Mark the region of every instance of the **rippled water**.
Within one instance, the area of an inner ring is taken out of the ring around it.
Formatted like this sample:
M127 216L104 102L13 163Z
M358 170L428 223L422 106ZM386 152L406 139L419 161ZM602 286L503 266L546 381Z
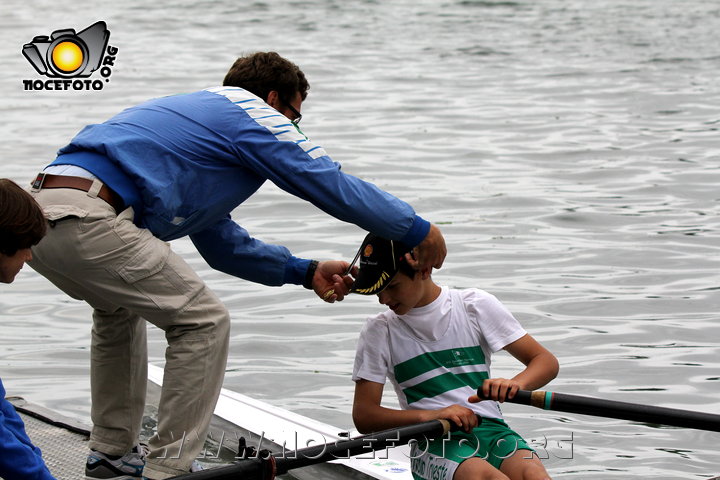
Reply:
M303 107L303 130L351 173L366 179L410 202L422 216L440 225L450 246L446 265L434 274L437 282L457 287L479 286L497 295L561 361L561 375L547 387L551 390L717 413L720 409L720 241L719 52L720 5L716 2L656 0L421 1L191 2L22 2L11 0L0 6L3 35L0 104L4 121L0 136L3 176L26 183L84 124L101 121L123 108L150 97L195 90L219 83L237 54L274 49L301 65L311 83L310 95ZM345 428L350 426L354 345L364 318L380 308L371 298L351 298L339 305L323 305L299 287L267 288L211 271L186 240L172 243L226 303L233 316L232 343L225 386ZM547 466L555 478L706 478L720 473L716 454L717 434L504 406L509 422L539 446L547 439ZM88 354L90 321L88 307L65 296L28 268L11 285L0 288L2 324L0 375L10 392L87 421L89 413ZM39 78L20 53L22 43L60 28L82 29L98 20L106 20L119 55L109 83L100 92L25 92L21 80ZM259 239L288 245L297 256L318 258L351 258L364 234L356 227L339 222L268 184L233 216ZM512 376L519 366L510 356L498 355L494 374ZM151 358L161 363L165 341L159 331L151 329Z

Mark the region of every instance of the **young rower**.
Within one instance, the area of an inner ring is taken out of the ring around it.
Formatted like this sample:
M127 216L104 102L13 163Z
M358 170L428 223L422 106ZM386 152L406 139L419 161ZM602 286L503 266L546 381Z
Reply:
M41 210L30 194L9 179L0 179L0 283L12 283L26 261L32 258L30 247L37 244L46 233L46 221ZM0 478L7 480L54 480L43 460L39 449L33 445L25 430L23 422L12 405L5 398L5 389L0 379Z
M358 430L364 433L437 419L448 419L461 428L448 437L415 443L411 450L412 472L415 479L451 480L484 479L543 480L550 478L539 458L525 441L504 422L498 403L514 396L518 389L538 389L556 377L559 367L555 356L529 335L507 309L493 295L478 289L456 290L434 284L428 268L416 271L407 263L412 254L406 245L369 234L360 248L360 270L351 292L376 296L390 309L367 320L359 340L352 379L356 382L353 410L353 420ZM510 379L492 377L490 373L491 353L505 349L525 365L525 369ZM402 410L380 406L386 377L394 385ZM479 385L494 400L480 401L475 392Z

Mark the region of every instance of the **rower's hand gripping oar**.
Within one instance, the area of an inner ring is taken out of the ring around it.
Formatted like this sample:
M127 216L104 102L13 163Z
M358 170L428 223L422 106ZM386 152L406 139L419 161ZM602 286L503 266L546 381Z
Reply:
M547 410L557 411L633 421L720 432L720 415L693 411L623 402L569 394L565 394L539 390L535 391L519 390L512 399L506 399L506 402L528 405ZM482 388L478 388L477 395L484 400L490 399L483 394Z
M345 440L289 451L245 459L230 465L172 477L172 480L273 480L275 476L283 474L290 470L333 460L342 459L375 451L406 444L412 441L439 438L451 431L460 429L449 421L440 419L386 430ZM482 418L478 417L479 424Z

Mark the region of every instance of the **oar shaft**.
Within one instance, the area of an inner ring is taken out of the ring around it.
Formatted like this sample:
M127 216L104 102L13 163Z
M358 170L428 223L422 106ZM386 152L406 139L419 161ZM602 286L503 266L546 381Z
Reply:
M547 410L558 411L641 422L720 432L720 415L693 411L616 401L583 396L545 391L531 391L519 390L514 398L505 401L528 405ZM481 398L485 398L480 388L477 393Z
M284 474L289 470L306 466L338 459L346 459L350 457L409 443L411 441L440 437L450 429L448 421L434 421L412 425L398 429L392 429L342 441L338 441L333 444L324 444L297 450L293 452L276 454L277 474Z
M254 459L247 459L235 464L201 471L193 473L184 474L171 478L171 480L263 480L264 465L262 460L253 458Z
M441 437L451 429L450 423L446 420L435 420L383 431L347 440L339 440L333 443L323 444L296 450L273 454L277 475L283 474L290 470L333 460L346 458L408 443L413 440L421 440ZM266 461L256 458L250 458L231 465L211 469L203 471L176 476L171 480L263 480L274 477L263 473L267 465Z

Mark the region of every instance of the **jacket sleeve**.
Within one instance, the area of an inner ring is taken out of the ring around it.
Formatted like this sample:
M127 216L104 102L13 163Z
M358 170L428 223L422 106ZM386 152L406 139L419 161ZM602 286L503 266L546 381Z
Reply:
M250 236L248 232L232 220L229 215L211 227L189 237L209 266L219 271L251 281L271 286L279 286L287 283L301 284L310 261L297 258L291 255L288 249L283 246L265 243Z
M277 124L272 127L259 123L251 127L251 133L246 128L238 132L234 143L235 153L241 163L262 177L268 179L287 192L309 202L337 219L354 224L365 230L389 239L400 240L411 246L419 244L429 231L430 224L418 216L409 204L382 190L373 184L342 172L339 164L331 160L322 148L313 144L286 119L276 119Z
M2 395L0 411L0 477L6 480L55 480L47 468L41 456L40 450L32 444L24 429L23 422L12 405L4 397L4 389L0 388Z

